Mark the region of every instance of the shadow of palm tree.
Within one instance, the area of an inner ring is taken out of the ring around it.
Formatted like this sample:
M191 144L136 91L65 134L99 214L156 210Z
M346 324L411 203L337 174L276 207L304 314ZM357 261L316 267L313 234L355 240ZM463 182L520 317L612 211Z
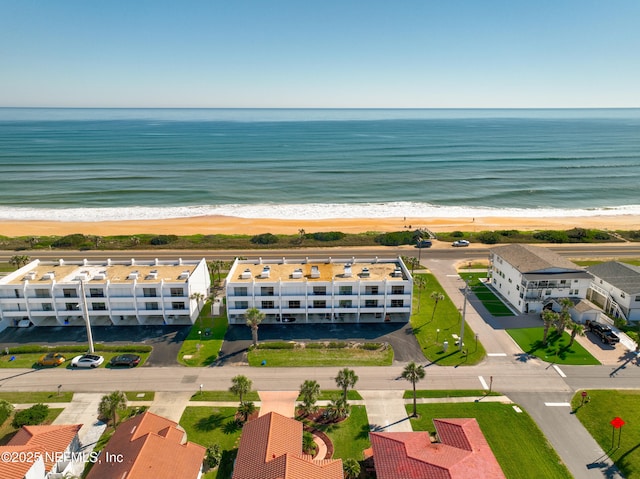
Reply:
M357 433L356 438L359 439L368 439L369 437L369 432L374 429L371 427L374 425L365 425L361 426L361 430Z
M233 434L240 430L242 427L241 423L235 420L234 420L226 422L222 428L222 429L225 434Z
M196 429L200 431L211 431L217 429L221 427L226 416L219 414L213 414L209 416L201 419L195 424Z

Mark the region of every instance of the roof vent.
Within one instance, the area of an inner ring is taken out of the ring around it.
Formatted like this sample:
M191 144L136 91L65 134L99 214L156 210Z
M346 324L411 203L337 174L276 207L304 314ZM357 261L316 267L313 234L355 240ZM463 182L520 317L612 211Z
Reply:
M243 279L250 279L252 276L251 270L248 268L242 272L241 277Z
M190 274L190 273L188 270L186 271L181 272L178 279L188 279Z
M36 275L35 271L29 271L31 272L27 273L23 279L23 281L30 280L34 280L36 276Z
M268 265L264 267L261 274L261 278L270 278L270 265L269 267Z
M303 277L303 274L302 269L295 269L292 274L292 278L295 279L299 279Z
M132 280L137 280L139 276L139 272L136 270L131 272L130 272L127 278L127 279Z
M100 272L96 274L95 274L92 279L95 280L104 280L106 279L106 275L105 272Z
M311 278L319 278L320 276L319 267L316 265L315 265L311 267Z
M44 280L53 280L55 277L55 272L48 272L44 274L42 278Z
M362 268L361 277L370 277L370 272L368 268L366 267Z
M344 271L343 276L346 277L351 277L352 275L352 264L350 263L346 263L344 266Z
M399 268L397 268L393 271L392 276L395 277L402 277L402 270Z
M145 279L148 280L156 280L158 277L158 271L156 270L151 270L148 275L146 275Z

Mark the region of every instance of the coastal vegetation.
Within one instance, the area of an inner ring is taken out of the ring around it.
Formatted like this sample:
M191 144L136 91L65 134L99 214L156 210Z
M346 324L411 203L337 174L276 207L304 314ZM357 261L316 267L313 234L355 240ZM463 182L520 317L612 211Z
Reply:
M382 233L378 232L346 233L334 231L291 234L275 234L268 232L244 235L202 234L181 236L173 235L139 234L134 235L100 236L76 233L64 236L22 236L16 237L0 236L0 249L17 251L34 250L135 250L162 249L254 249L338 246L369 246L384 245L388 246L415 245L418 238L427 236L425 231L407 229L402 231ZM504 230L469 232L457 231L438 233L436 239L445 242L461 239L467 239L474 242L488 244L521 243L600 243L605 242L640 241L640 230L615 231L581 228L573 228L569 230L548 230L532 231Z

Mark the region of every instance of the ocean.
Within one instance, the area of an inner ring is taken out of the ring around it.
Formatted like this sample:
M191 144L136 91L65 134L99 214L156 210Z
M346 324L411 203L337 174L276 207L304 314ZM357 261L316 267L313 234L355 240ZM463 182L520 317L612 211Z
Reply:
M0 219L78 221L151 219L215 215L261 218L312 219L362 217L391 217L574 216L640 214L640 109L508 110L153 109L40 109L0 108Z

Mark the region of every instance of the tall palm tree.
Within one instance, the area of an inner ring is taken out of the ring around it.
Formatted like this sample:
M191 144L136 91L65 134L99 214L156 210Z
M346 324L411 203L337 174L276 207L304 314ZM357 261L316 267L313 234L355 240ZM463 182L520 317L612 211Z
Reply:
M343 399L346 403L347 399L347 394L349 389L354 387L357 382L359 378L354 371L348 368L344 368L338 372L338 374L335 379L336 385L342 390L343 394Z
M569 327L570 327L571 331L571 338L568 347L571 347L577 335L582 336L586 335L585 334L585 330L584 325L580 324L581 323L572 322Z
M572 301L568 298L561 298L558 302L560 303L561 309L556 322L556 329L559 335L561 335L566 327L570 326L572 319L569 311L574 305Z
M198 316L200 313L201 309L201 305L205 298L204 294L200 292L193 292L190 297L191 300L195 300L197 304Z
M9 264L16 267L17 268L19 268L29 263L31 259L28 255L14 255L8 260Z
M418 290L418 305L417 312L421 311L420 310L421 298L421 294L422 290L426 287L427 282L424 276L418 276L414 277L414 285Z
M218 283L222 282L221 281L221 273L222 269L225 265L225 262L222 260L215 260L208 264L212 270L218 274Z
M98 412L101 417L110 419L115 430L117 418L117 411L125 409L127 406L127 399L125 394L121 391L115 391L102 397L98 407Z
M359 477L361 470L360 465L358 461L352 458L348 458L343 461L343 470L346 479L356 479Z
M251 401L244 401L246 402L241 402L237 410L237 412L241 418L242 422L246 422L248 419L256 410L255 404Z
M544 309L542 312L541 317L544 324L544 328L543 337L542 341L545 346L547 345L548 335L549 330L551 326L557 322L559 314L549 309Z
M229 389L230 392L239 396L240 403L244 402L243 401L243 396L251 391L252 387L252 381L244 375L237 375L231 379L232 385Z
M436 309L439 301L441 301L445 299L445 295L439 292L435 291L431 293L430 298L434 300L434 306L433 308L431 322L434 318Z
M317 409L316 401L320 395L320 387L317 381L313 380L305 380L303 384L300 386L301 408L304 414L307 415L312 413L316 411Z
M413 412L412 416L415 417L417 416L416 394L416 383L425 377L425 371L423 366L419 365L412 361L405 367L401 375L402 378L412 383L413 393Z
M406 266L410 267L412 275L413 275L414 269L419 266L419 263L417 258L408 256L403 256L402 259Z
M258 328L261 323L265 318L265 314L258 309L254 307L246 310L246 324L251 328L253 344L255 346L257 346L258 340Z

